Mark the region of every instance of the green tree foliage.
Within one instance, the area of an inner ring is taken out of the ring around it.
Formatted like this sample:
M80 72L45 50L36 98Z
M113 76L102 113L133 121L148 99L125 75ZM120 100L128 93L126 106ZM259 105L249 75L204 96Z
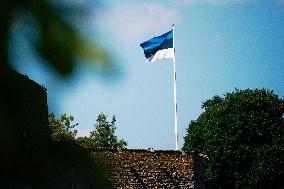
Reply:
M76 143L84 148L93 148L92 143L90 137L85 136L83 137L79 137L76 139Z
M107 119L107 116L102 113L101 112L98 116L95 126L95 129L91 132L89 137L81 137L77 140L79 144L86 147L97 148L112 148L114 149L119 148L123 148L127 146L127 142L122 139L118 140L117 136L115 135L116 125L115 127L116 119L114 115L110 123Z
M51 129L51 133L53 141L75 141L79 145L85 148L110 148L115 149L120 148L124 148L127 146L127 142L122 139L120 141L115 134L116 128L115 124L117 119L113 115L111 122L108 121L106 115L102 113L99 114L95 125L95 129L90 132L90 136L86 137L80 137L76 138L77 134L77 130L73 129L79 124L77 123L73 124L74 120L74 116L63 114L57 120L54 113L49 113L49 125Z
M75 141L75 138L77 134L77 130L74 130L74 128L79 124L77 123L73 124L72 122L74 121L74 117L70 115L69 116L66 114L62 114L59 119L56 119L54 113L50 113L48 118L49 120L49 124L51 131L52 139L56 141Z
M208 155L206 176L208 188L281 188L283 182L284 174L284 122L283 118L284 108L284 101L281 99L270 90L248 90L237 90L231 93L227 93L224 97L216 96L209 100L203 103L202 108L205 110L196 121L191 121L187 130L187 134L184 138L185 142L183 148L186 151L194 151Z

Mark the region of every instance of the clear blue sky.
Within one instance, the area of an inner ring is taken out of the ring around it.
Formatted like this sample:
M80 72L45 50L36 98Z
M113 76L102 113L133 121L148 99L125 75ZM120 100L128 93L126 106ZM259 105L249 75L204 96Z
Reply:
M172 0L156 1L146 0L140 1L124 0L120 1L110 0L103 2L103 6L100 11L94 10L87 20L78 20L77 25L87 38L99 40L109 51L117 68L115 74L106 76L100 73L99 69L94 66L86 64L79 66L71 79L61 79L53 73L52 69L41 63L39 59L25 43L25 35L16 35L12 40L22 41L21 45L12 49L11 56L15 67L19 72L26 74L39 83L45 85L48 91L48 97L49 111L56 111L58 115L64 113L73 115L79 124L78 129L80 135L85 135L92 130L97 116L100 112L117 116L117 133L119 137L127 140L130 148L175 149L174 139L173 67L172 60L163 60L153 64L147 64L140 43L170 30L173 23L175 23L175 32L177 83L179 146L183 146L183 138L190 120L196 119L202 111L201 106L203 101L217 95L232 91L236 88L241 89L265 88L274 90L280 97L284 97L284 0ZM91 11L93 5L90 1L85 2Z

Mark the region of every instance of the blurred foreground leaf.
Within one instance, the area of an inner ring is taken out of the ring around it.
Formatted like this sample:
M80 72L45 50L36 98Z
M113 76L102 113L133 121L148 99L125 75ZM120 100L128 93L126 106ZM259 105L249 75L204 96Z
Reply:
M103 68L108 68L110 65L110 60L105 50L96 42L90 42L83 38L75 29L72 25L72 21L66 19L68 13L72 19L72 11L76 14L76 9L73 7L66 8L62 10L58 7L61 3L54 3L53 1L43 0L5 0L2 4L0 10L1 44L0 48L1 54L1 67L9 67L8 54L9 33L14 20L15 15L24 12L30 12L35 22L34 28L35 28L37 36L32 36L32 42L37 54L47 63L51 65L60 75L68 75L72 72L79 59L87 59L90 61L95 63ZM78 11L82 12L82 7L78 7ZM21 14L21 16L26 16L25 14Z

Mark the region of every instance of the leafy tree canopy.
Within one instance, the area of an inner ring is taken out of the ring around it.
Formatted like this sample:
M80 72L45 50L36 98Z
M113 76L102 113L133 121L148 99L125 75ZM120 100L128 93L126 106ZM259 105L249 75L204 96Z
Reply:
M94 130L90 132L90 136L80 137L76 138L77 134L77 130L73 129L79 124L77 123L73 124L74 120L74 116L68 116L67 114L63 114L56 120L54 112L49 115L49 123L51 130L52 135L52 139L56 141L74 141L81 146L87 148L110 148L115 149L120 148L124 148L127 146L127 142L123 139L119 140L115 134L116 128L115 124L116 122L115 116L113 116L111 122L108 121L106 115L102 113L99 114L96 122Z
M119 148L123 148L127 146L127 142L122 139L118 140L117 136L115 134L116 128L115 124L116 120L115 116L113 116L111 122L108 121L106 115L102 113L100 113L96 121L95 128L91 133L90 131L90 136L88 137L78 138L78 140L82 145L86 147L97 148L115 148L113 149Z
M194 151L208 155L206 177L209 188L264 188L271 187L280 188L284 175L284 122L283 118L284 108L284 101L274 94L273 91L263 89L261 90L235 90L234 92L225 94L224 97L216 96L211 99L204 102L202 107L205 111L201 114L197 120L191 122L187 129L187 134L184 138L185 142L183 148L186 151Z
M51 129L51 136L53 140L58 141L74 141L78 131L73 129L78 125L78 123L72 124L73 120L74 122L74 117L70 115L69 117L67 114L62 114L59 119L56 119L54 113L50 113L48 118L49 120L49 125Z

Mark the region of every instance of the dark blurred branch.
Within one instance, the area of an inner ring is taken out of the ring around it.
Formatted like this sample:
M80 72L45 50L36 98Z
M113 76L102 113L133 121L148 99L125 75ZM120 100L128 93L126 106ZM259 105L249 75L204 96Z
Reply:
M12 25L14 15L16 15L19 11L17 10L25 10L31 13L35 21L34 27L36 31L36 36L32 36L29 40L32 41L37 54L43 59L45 63L50 64L59 74L65 76L73 72L75 66L80 58L86 58L91 60L91 61L104 68L108 68L110 64L110 60L105 50L100 45L95 42L87 42L75 29L72 25L72 20L66 20L66 17L72 19L72 10L75 14L82 11L82 7L78 7L78 12L75 6L69 6L70 10L69 10L67 5L65 9L61 9L55 6L60 6L60 2L56 4L46 0L29 0L25 1L19 0L10 1L6 0L1 7L0 17L1 21L0 25L1 31L1 42L0 46L1 60L1 66L8 65L8 50L10 26Z

